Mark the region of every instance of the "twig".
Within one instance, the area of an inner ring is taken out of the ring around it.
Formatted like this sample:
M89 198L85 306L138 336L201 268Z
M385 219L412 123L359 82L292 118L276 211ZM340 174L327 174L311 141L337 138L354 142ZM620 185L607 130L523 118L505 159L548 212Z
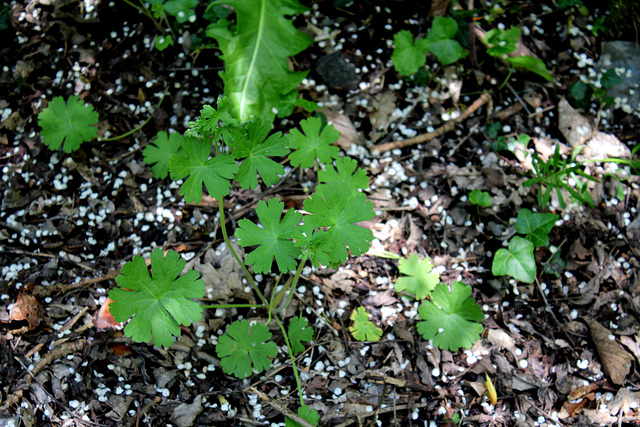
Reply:
M315 427L303 418L296 414L286 407L274 400L264 393L252 386L247 388L254 393L262 400L266 403L274 408L287 417L305 427Z
M492 99L488 93L483 93L478 99L461 114L458 118L450 120L434 131L404 140L395 141L373 147L372 152L380 154L397 148L402 148L419 144L440 136L454 129L457 124L465 120L474 112Z

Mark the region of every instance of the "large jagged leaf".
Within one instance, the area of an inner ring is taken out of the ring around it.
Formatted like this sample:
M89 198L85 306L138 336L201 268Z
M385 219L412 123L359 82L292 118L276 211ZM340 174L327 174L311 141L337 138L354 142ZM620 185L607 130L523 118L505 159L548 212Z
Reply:
M296 87L308 73L290 71L287 58L297 54L307 48L312 43L312 38L296 29L288 17L308 10L295 0L219 0L213 4L224 4L233 7L235 11L237 24L233 32L226 28L217 28L209 29L207 34L215 38L219 44L225 64L225 71L221 73L224 84L224 94L231 99L233 116L241 121L259 118L272 122L280 105L289 103L297 97Z

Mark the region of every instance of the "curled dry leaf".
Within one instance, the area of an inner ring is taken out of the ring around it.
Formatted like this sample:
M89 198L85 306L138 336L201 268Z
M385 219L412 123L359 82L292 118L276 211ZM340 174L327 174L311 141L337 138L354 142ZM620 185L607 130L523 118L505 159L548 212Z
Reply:
M120 323L115 321L109 310L109 305L114 301L107 297L107 298L98 311L95 315L93 321L94 326L98 329L104 329L113 328L120 325Z
M20 292L17 297L15 304L10 308L10 321L15 321L26 320L28 323L28 330L33 330L38 326L41 320L40 315L40 305L34 296L21 292Z
M612 335L610 330L606 328L594 320L589 320L588 323L593 341L596 347L602 367L604 372L614 384L619 385L623 384L630 370L631 366L632 356L617 342L611 339Z

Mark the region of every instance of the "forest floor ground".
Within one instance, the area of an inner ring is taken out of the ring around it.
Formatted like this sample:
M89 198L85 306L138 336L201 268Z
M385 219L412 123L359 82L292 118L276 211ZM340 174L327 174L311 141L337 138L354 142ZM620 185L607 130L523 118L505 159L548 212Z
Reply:
M394 290L399 261L369 254L350 259L340 270L306 268L289 311L302 311L316 330L314 338L298 361L308 406L319 411L322 425L453 425L454 415L465 425L502 426L637 425L640 421L640 379L635 368L640 361L639 192L637 175L623 165L584 163L581 168L600 181L589 184L594 207L570 200L563 210L555 194L547 207L538 205L538 186L523 185L533 174L530 159L493 148L495 142L513 143L521 133L531 137L528 146L548 158L556 144L563 144L565 159L576 142L570 124L587 123L592 127L585 145L593 152L628 155L639 137L638 106L617 104L602 110L597 100L574 111L563 101L580 75L596 78L605 40L634 40L632 20L620 18L616 2L591 8L583 16L576 6L559 9L553 1L508 3L500 14L486 2L476 0L480 18L470 24L486 30L498 25L523 27L523 43L546 63L554 78L552 83L525 71L510 72L472 36L465 45L471 55L444 69L429 55L426 79L401 79L390 64L393 35L403 29L425 36L439 3L362 0L341 8L320 0L294 22L318 41L292 60L292 66L310 72L300 89L302 96L323 106L322 112L341 133L340 148L366 169L372 183L366 193L375 206L376 218L363 225L373 230L377 249L431 258L442 282L465 281L486 315L482 337L472 348L452 352L435 347L416 332L418 303ZM183 132L205 104L213 104L223 90L217 49L194 50L187 25L178 43L161 52L152 47L156 33L151 21L124 2L59 2L18 0L3 11L9 28L1 30L0 123L1 208L0 213L0 426L233 425L284 425L283 406L296 410L297 390L286 352L280 352L272 369L241 381L222 373L213 344L231 320L265 316L257 310L218 310L191 326L168 350L134 342L105 322L100 311L123 265L135 255L147 256L155 246L179 251L193 269L213 264L218 272L204 279L217 287L216 299L247 301L241 271L225 253L216 226L216 203L210 198L197 205L185 204L171 180L156 180L142 159L142 150L161 131ZM143 129L115 141L92 140L73 153L51 152L42 144L37 116L53 97L74 95L93 105L100 116L98 136L124 135L152 116ZM515 235L514 222L524 208L559 215L546 246L536 248L537 280L530 284L491 274L493 255ZM384 333L379 342L357 342L348 331L350 312L363 305ZM290 206L301 206L310 177L294 171L271 192ZM230 210L234 222L249 217L267 189L260 187L254 191L232 190ZM434 132L421 143L376 153L377 146ZM491 207L474 206L467 197L473 189L489 192ZM275 123L285 133L299 124L303 111ZM496 388L497 404L488 402L484 382L488 374ZM261 283L269 289L274 279L266 274ZM611 30L597 30L606 16Z

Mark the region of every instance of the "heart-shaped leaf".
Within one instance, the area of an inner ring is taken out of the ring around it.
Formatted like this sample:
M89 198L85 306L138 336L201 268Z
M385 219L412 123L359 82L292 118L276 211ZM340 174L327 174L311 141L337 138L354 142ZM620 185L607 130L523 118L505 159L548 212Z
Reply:
M531 283L535 280L536 272L535 258L533 254L534 246L530 241L515 235L509 243L509 249L502 248L497 251L494 257L492 267L492 273L496 276L503 275L507 275L517 280L527 283Z

